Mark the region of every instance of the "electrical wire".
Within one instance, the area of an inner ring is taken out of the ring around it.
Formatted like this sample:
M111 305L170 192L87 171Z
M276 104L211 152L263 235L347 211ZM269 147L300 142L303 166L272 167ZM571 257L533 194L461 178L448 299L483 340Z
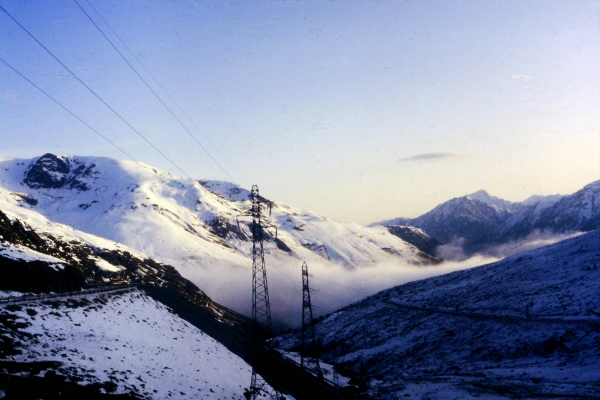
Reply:
M357 301L356 299L341 298L333 295L321 292L314 293L320 296L323 296L335 299L336 300L337 300L350 303Z
M129 127L178 170L191 180L194 180L176 164L145 137L139 132L85 83L19 22L0 5L0 9L6 14L18 25L37 43L99 100ZM196 142L233 182L236 181L200 143L180 120L141 76L98 26L89 15L76 0L74 1L77 5L99 31L129 66L161 103ZM138 161L83 120L26 77L4 60L0 58L1 61L15 72L65 110L128 157L137 162ZM317 279L364 294L367 294L364 291L354 288L338 284L334 282L323 279ZM342 301L350 301L350 300L320 292L315 293L321 295ZM146 71L165 92L174 101L168 93L144 67ZM288 271L282 271L290 280L293 284L293 281ZM184 115L193 122L184 111ZM212 146L218 150L211 141ZM226 159L220 151L218 152ZM99 16L100 14L94 9ZM127 49L133 54L129 48ZM119 38L124 45L123 41Z
M288 268L286 268L287 264L284 264L284 268L282 269L281 269L275 264L276 267L286 275L292 284L292 287L293 285L295 291L297 291L302 297L302 292L298 287L296 283L293 279Z
M109 143L128 157L134 161L139 163L140 162L120 147L95 129L66 107L37 85L25 76L15 68L3 59L1 57L0 60L3 63L15 72L45 95L62 108L82 123Z
M362 294L364 295L368 295L368 293L362 290L355 288L339 284L333 281L328 280L320 278L317 277L317 281L322 281L327 282L334 285L348 289L349 289Z
M107 103L86 84L70 69L56 56L19 22L5 9L0 5L0 9L6 14L37 43L49 54L89 91L108 108L131 129L172 165L184 175L191 180L195 180L186 173L173 161L162 152L157 147L138 131Z
M237 184L234 179L194 136L188 129L159 96L151 87L147 82L137 71L132 65L105 34L86 11L80 5L77 0L73 0L79 8L86 16L113 48L121 57L137 76L153 94L158 100L184 129L188 134L217 165L233 182Z
M90 2L89 0L86 0L87 4L91 7L98 16L119 41L128 51L144 70L168 97L183 115L193 124L196 129L237 173L251 186L251 183L237 167L230 161L198 126L194 121L184 110L170 94L153 75L144 64L127 45L94 6Z

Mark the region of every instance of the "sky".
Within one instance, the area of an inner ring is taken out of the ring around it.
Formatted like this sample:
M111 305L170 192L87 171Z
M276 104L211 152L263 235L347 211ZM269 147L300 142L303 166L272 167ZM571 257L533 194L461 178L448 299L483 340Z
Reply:
M532 195L569 194L600 178L600 1L252 1L248 2L68 0L36 1L0 0L0 53L0 57L110 141L105 140L0 61L0 158L32 158L46 153L132 158L180 176L184 174L196 179L232 180L247 188L256 183L264 196L338 220L365 224L395 217L417 217L448 199L481 190L511 201L521 201ZM6 14L11 15L128 123L116 116ZM81 10L86 12L159 97L160 102Z

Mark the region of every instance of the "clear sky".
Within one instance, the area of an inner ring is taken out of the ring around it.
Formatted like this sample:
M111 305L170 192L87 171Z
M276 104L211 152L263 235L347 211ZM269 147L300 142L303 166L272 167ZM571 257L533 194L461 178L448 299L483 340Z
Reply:
M195 137L242 187L257 183L263 195L337 220L364 223L395 217L420 215L443 201L482 189L507 200L520 201L534 194L571 193L600 177L600 1L240 1L145 1L77 0ZM74 0L31 1L0 0L2 6L136 129L193 178L231 180L173 118L86 17ZM46 153L126 157L0 62L0 157L33 157ZM136 159L178 175L182 174L104 106L4 13L0 10L0 56ZM200 129L196 128L140 65L139 60ZM102 17L134 53L137 61L105 24Z

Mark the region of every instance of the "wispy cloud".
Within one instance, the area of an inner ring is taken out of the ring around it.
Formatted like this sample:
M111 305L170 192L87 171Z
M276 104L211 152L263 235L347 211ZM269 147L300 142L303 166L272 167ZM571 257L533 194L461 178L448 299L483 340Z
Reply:
M400 158L399 161L425 161L443 158L447 158L464 157L468 155L460 152L435 152L433 153L425 153L412 156L404 158Z
M516 75L511 75L511 78L514 80L523 80L526 82L528 82L534 79L535 77L536 76L520 74L514 74Z

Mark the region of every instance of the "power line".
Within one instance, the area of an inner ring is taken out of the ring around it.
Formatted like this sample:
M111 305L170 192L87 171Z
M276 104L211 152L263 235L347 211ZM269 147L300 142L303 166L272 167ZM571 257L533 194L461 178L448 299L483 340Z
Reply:
M86 0L87 3L101 19L108 28L141 66L144 70L162 90L179 110L194 126L197 130L239 175L250 185L250 182L235 166L203 132L194 121L183 109L160 83L135 54L120 37L117 33L106 20L90 2L89 0ZM198 142L194 136L192 136L196 142ZM205 151L204 147L198 143ZM88 18L90 18L88 14Z
M317 280L320 281L328 282L328 283L341 287L355 291L364 295L368 295L368 293L362 290L355 288L343 285L340 284L333 281L332 281L317 277Z
M341 298L336 296L319 291L315 292L315 294L319 294L317 295L328 297L337 300L345 302L347 302L350 304L357 301L356 299Z
M279 268L279 267L276 262L274 265L280 272L286 276L291 283L291 287L296 291L301 294L301 292L289 273L289 270L286 268Z
M177 121L184 129L189 135L202 149L219 167L235 184L235 180L194 136L182 122L164 102L160 97L150 86L146 81L137 71L118 49L108 37L104 33L87 12L80 5L77 0L73 0L79 8L88 18L101 34L109 43L113 48L140 79L153 94L158 100Z
M2 58L0 58L1 63L2 62L20 76L44 94L54 102L78 120L113 146L123 153L128 157L134 161L139 163L139 161L137 160L120 147L99 132L58 101L25 76Z
M7 11L0 5L0 9L5 13L18 25L37 43L60 64L75 78L120 119L162 156L184 175L191 180L194 180L178 166L145 137L138 131L117 112L97 94L86 84L72 71L45 46Z

